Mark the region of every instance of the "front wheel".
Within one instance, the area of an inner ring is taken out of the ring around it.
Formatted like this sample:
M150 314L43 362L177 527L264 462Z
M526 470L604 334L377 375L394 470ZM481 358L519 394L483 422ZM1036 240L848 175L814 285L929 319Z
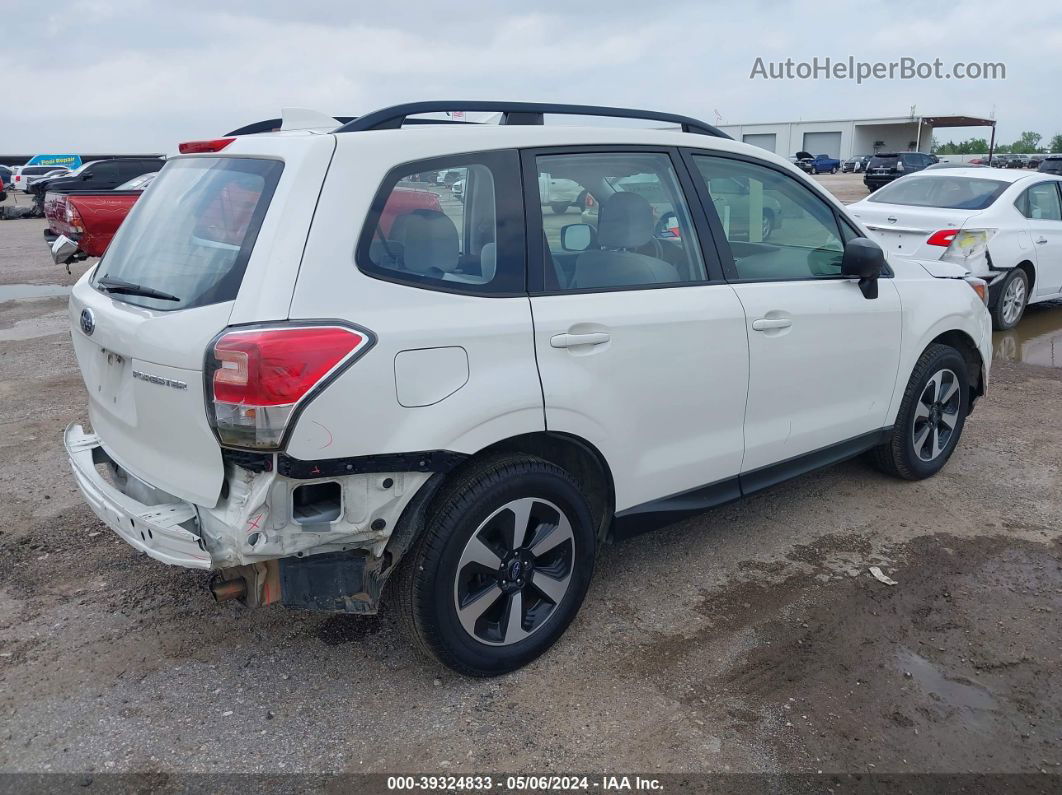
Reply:
M924 479L937 473L951 456L961 436L969 406L969 376L965 359L956 349L939 343L928 347L917 362L904 394L896 421L888 440L873 451L874 462L886 473L908 480Z
M832 169L831 169L830 173L835 175L836 174L838 173L838 169L836 167Z
M995 330L1008 330L1017 325L1024 313L1028 299L1028 277L1022 268L1014 268L1005 278L1000 290L998 297L991 309L992 322Z
M483 677L506 673L525 665L549 649L567 628L581 605L592 575L596 543L591 513L586 500L572 477L559 467L536 457L507 455L489 458L470 467L440 494L430 514L432 518L404 562L398 586L401 618L421 648L461 674Z
M553 214L560 215L565 214L571 206L567 203L554 202L549 205Z

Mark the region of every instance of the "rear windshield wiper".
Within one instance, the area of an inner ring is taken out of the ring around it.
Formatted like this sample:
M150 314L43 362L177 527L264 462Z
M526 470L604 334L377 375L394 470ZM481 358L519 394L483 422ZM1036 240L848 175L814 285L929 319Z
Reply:
M96 286L101 289L112 293L134 295L168 301L180 301L180 298L171 294L125 281L105 276L96 282Z

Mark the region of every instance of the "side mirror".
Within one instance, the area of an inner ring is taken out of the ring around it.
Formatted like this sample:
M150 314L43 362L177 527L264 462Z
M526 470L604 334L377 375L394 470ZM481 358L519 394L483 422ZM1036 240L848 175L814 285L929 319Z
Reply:
M586 224L571 224L562 227L560 237L561 246L563 250L568 251L579 252L587 250L591 246L592 240L592 228Z
M866 238L860 237L850 240L845 246L841 263L841 273L843 277L859 279L858 285L865 298L875 300L878 296L878 286L877 281L885 267L885 259L884 252L878 244Z

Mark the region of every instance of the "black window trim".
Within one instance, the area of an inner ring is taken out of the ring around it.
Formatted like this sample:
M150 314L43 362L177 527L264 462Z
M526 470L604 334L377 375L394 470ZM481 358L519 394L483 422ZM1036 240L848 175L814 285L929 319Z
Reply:
M366 276L382 281L438 292L485 298L509 298L526 296L527 268L523 198L520 182L519 149L489 149L434 156L400 163L389 169L378 187L358 236L353 257L354 266ZM500 238L504 232L510 235L503 250L500 240L496 239L499 264L504 250L514 260L513 270L519 270L519 277L505 290L490 289L491 283L478 285L461 282L447 282L431 277L421 277L378 266L369 259L369 250L380 216L392 191L402 177L415 173L461 167L467 165L484 165L491 171L495 188L496 238ZM503 223L504 218L512 219L507 223Z
M527 148L521 150L524 197L525 226L527 230L528 293L532 296L572 295L685 288L726 283L714 238L701 207L694 180L677 147L662 145L624 144L585 144ZM538 187L537 157L544 156L611 153L632 154L662 154L668 157L674 170L698 240L698 249L707 275L706 279L658 284L547 290L545 286L545 273L549 263L544 236L544 222Z
M849 282L854 279L838 274L834 275L782 278L738 278L733 254L714 205L711 200L706 183L694 161L696 156L708 156L739 161L766 168L799 183L800 179L778 164L740 153L704 148L682 147L681 153L693 178L704 215L709 221L727 283L735 284L790 282L818 282L844 280ZM847 227L855 237L865 237L853 223L831 202L812 187L808 191L831 212L838 226L838 233L844 232L842 227ZM886 262L880 278L892 278L894 274ZM842 243L845 237L841 234Z

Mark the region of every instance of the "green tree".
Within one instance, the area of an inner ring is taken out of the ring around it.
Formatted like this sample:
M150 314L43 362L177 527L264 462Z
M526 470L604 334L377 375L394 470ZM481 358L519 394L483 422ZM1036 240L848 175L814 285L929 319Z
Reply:
M1011 145L1010 151L1014 153L1030 154L1037 152L1042 136L1038 133L1031 131L1024 131L1019 139Z
M1062 134L1055 134L1049 142L1048 150L1053 153L1062 153Z

